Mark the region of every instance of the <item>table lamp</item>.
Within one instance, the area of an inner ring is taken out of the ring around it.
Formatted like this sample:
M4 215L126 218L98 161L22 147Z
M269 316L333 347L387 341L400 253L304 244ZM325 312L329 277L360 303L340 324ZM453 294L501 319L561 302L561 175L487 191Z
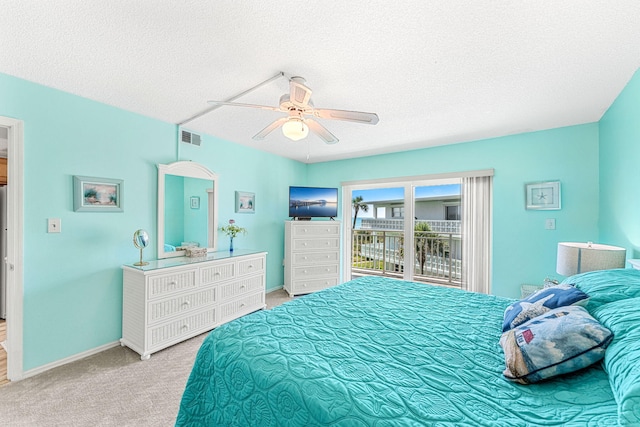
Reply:
M607 245L597 244L590 242L584 243L563 242L558 243L556 272L564 276L569 276L590 271L623 268L625 264L626 253L626 249L619 247Z

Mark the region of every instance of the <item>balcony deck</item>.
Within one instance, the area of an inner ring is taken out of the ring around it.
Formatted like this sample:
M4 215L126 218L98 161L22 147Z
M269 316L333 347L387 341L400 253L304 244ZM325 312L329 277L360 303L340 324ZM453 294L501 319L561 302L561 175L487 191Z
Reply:
M353 231L352 240L352 278L364 275L377 275L402 278L405 266L404 253L404 235L402 231L403 220L362 219L362 228ZM415 259L413 263L414 280L454 287L461 287L461 244L460 221L430 221L416 221L430 224L431 231L416 231L414 237L416 249ZM384 228L370 228L374 226L381 226Z

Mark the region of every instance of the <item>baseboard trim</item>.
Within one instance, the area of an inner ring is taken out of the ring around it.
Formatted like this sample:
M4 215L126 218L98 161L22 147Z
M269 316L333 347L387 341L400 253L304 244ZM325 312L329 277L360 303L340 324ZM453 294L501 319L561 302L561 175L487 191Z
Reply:
M22 379L28 378L47 371L51 369L65 365L69 363L77 361L115 347L120 346L119 340L79 353L38 367L24 372L23 373Z
M283 287L285 286L281 285L267 290L266 291L265 293L267 294L275 291L283 289Z

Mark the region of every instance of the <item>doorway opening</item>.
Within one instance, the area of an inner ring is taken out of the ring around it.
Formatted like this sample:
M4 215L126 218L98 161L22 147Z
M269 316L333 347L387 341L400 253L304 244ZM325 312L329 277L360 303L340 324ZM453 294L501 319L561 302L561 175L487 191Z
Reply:
M366 275L380 275L457 287L461 286L461 249L462 239L460 219L461 188L459 179L446 180L412 181L408 183L408 193L403 186L390 186L371 188L352 188L352 232L350 245L352 254L351 261L351 278Z

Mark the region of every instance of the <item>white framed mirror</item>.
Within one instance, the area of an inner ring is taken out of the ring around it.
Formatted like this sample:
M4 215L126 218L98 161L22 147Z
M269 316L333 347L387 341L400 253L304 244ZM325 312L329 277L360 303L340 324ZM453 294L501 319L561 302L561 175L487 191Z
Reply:
M158 165L158 258L166 258L184 256L186 252L183 248L189 246L207 247L208 252L217 250L217 195L218 175L197 162L187 161L179 161L174 163Z

